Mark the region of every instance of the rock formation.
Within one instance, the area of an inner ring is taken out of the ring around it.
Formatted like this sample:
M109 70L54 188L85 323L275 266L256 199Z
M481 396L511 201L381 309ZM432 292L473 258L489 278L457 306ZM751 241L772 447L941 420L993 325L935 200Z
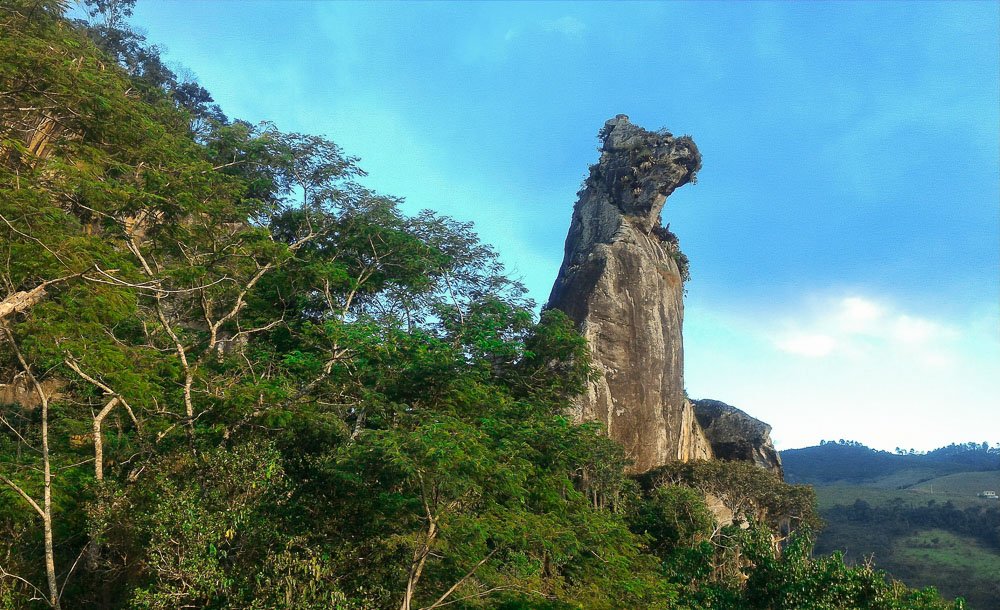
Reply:
M709 441L714 455L718 459L737 461L748 461L774 473L779 477L784 477L780 456L772 444L770 436L771 426L750 416L739 409L717 400L702 399L693 401L696 418Z
M661 222L661 211L670 193L693 180L701 165L701 155L690 137L675 137L664 131L652 132L633 125L624 114L607 121L599 135L602 144L600 160L593 166L576 203L565 247L565 257L546 307L562 310L574 320L589 344L597 375L576 403L574 415L578 421L602 421L610 437L621 443L634 463L633 472L644 472L673 460L718 458L750 461L781 476L780 460L769 439L770 426L718 401L699 401L699 410L685 397L683 373L683 296L688 264L675 235Z
M580 421L598 420L604 424L610 437L621 443L634 461L633 469L639 473L677 458L683 460L711 457L711 449L684 394L682 325L683 315L683 278L686 273L686 260L680 252L676 239L659 220L666 199L675 189L693 180L702 160L694 142L688 137L675 138L666 132L651 132L634 125L621 114L606 123L600 134L603 145L598 163L593 166L575 207L565 248L565 257L546 307L563 310L575 321L589 343L599 376L577 402L575 416Z

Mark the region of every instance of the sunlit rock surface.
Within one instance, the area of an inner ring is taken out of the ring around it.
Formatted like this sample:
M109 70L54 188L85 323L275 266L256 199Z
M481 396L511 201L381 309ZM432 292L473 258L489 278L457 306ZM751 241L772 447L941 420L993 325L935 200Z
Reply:
M660 218L667 198L674 190L694 180L701 165L701 155L690 137L676 137L664 131L652 132L632 124L624 114L607 121L599 135L602 144L600 160L592 167L574 209L563 262L546 307L563 310L575 321L590 346L597 375L574 405L577 421L602 421L610 437L621 443L634 463L633 472L644 472L673 460L719 459L750 461L781 476L780 458L770 442L770 426L722 402L706 400L694 404L685 397L683 371L683 284L687 274L687 259L680 250L678 240Z
M634 471L641 472L670 461L712 457L710 447L684 394L682 321L683 317L683 259L674 236L661 224L660 213L668 196L677 188L693 180L702 160L693 140L663 132L651 132L634 125L623 114L607 122L600 135L603 145L599 162L590 168L590 174L576 204L566 244L564 260L547 305L565 312L576 321L590 345L599 376L577 402L575 416L580 421L602 421L611 437L621 443L634 461Z

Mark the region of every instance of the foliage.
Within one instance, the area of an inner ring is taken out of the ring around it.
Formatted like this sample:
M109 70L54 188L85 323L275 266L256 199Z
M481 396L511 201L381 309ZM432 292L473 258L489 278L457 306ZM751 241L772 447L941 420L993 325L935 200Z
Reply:
M746 583L744 599L748 607L787 609L806 607L831 610L844 608L915 609L947 608L953 605L942 602L934 589L912 590L894 581L887 581L885 575L868 565L853 567L846 566L840 553L817 559L810 558L811 542L807 530L794 535L778 557L765 532L751 529L746 532L744 547L747 551L747 558L755 567ZM963 608L965 604L959 599L952 607Z
M952 604L942 601L934 589L911 590L868 565L848 566L840 553L813 559L812 528L817 522L811 508L811 495L800 488L754 475L740 464L723 461L669 466L644 478L645 492L633 504L628 521L632 530L646 538L647 548L660 558L663 577L680 588L686 607L712 609L765 608L786 609L808 608L963 608L961 599ZM705 497L716 497L735 517L731 524L720 523L705 504ZM735 479L753 479L742 487L733 484ZM724 497L714 495L727 489L735 489ZM799 525L790 533L787 528L791 521Z
M57 1L10 0L0 14L0 328L0 475L0 608L438 608L669 608L724 604L789 588L820 588L829 571L795 554L784 559L715 520L703 501L706 491L726 500L740 517L784 533L810 521L811 496L750 466L677 465L643 482L626 477L627 457L596 425L569 422L566 409L591 376L586 343L558 311L535 316L521 286L507 277L496 253L478 240L470 225L428 212L406 217L397 201L358 185L358 162L325 138L225 118L204 89L178 78L127 23L131 0L87 0L92 22L69 23Z
M666 484L684 484L717 498L732 515L735 522L758 522L766 524L776 532L786 532L802 528L816 528L819 524L813 490L808 486L786 484L772 473L747 462L698 461L694 462L670 464L643 475L646 487L657 487Z

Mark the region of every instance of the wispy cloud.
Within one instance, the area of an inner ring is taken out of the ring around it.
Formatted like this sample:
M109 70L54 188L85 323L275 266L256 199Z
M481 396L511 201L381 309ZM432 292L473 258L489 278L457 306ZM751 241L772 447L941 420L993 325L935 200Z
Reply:
M890 358L894 360L912 360L924 366L945 366L954 361L952 354L954 341L960 338L961 332L947 323L920 316L863 296L853 295L825 301L815 311L790 316L781 323L781 328L769 331L772 345L780 351L799 356L818 358L843 356L857 358Z
M829 355L837 346L837 340L829 335L820 334L796 333L785 337L780 338L775 341L775 345L781 350L793 354L809 357L823 357Z
M463 42L463 55L469 61L480 61L484 60L497 61L506 59L511 48L526 41L533 41L532 44L538 44L539 39L549 39L545 44L558 44L558 40L582 40L588 31L586 23L575 17L567 15L553 19L517 22L504 29L490 32L475 33Z

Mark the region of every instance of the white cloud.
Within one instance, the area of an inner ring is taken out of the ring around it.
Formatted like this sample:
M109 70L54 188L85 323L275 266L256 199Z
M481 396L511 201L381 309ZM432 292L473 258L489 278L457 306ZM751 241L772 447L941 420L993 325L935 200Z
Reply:
M822 357L831 353L837 345L837 341L833 338L827 335L819 334L794 334L781 339L776 342L777 347L783 351L794 354L810 357Z
M870 300L855 295L841 300L839 305L840 309L836 316L842 329L847 332L863 332L872 328L886 313L884 307Z
M896 317L891 327L892 337L899 342L912 345L923 344L936 339L945 339L954 335L955 333L935 322L925 319L904 314Z
M995 408L1000 391L1000 347L995 306L959 317L945 318L914 310L903 303L856 293L817 300L803 299L784 311L769 309L767 315L725 312L693 302L685 309L685 383L692 397L724 400L771 424L775 441L781 450L815 444L821 439L849 438L884 450L899 446L931 449L954 442L990 440L1000 429L1000 411Z
M816 310L808 313L798 312L785 318L779 328L763 331L770 335L772 345L780 351L795 355L816 358L836 356L867 359L888 358L894 360L911 360L924 366L944 366L953 361L949 354L952 342L960 336L959 332L946 324L916 315L867 297L852 295L823 301Z

